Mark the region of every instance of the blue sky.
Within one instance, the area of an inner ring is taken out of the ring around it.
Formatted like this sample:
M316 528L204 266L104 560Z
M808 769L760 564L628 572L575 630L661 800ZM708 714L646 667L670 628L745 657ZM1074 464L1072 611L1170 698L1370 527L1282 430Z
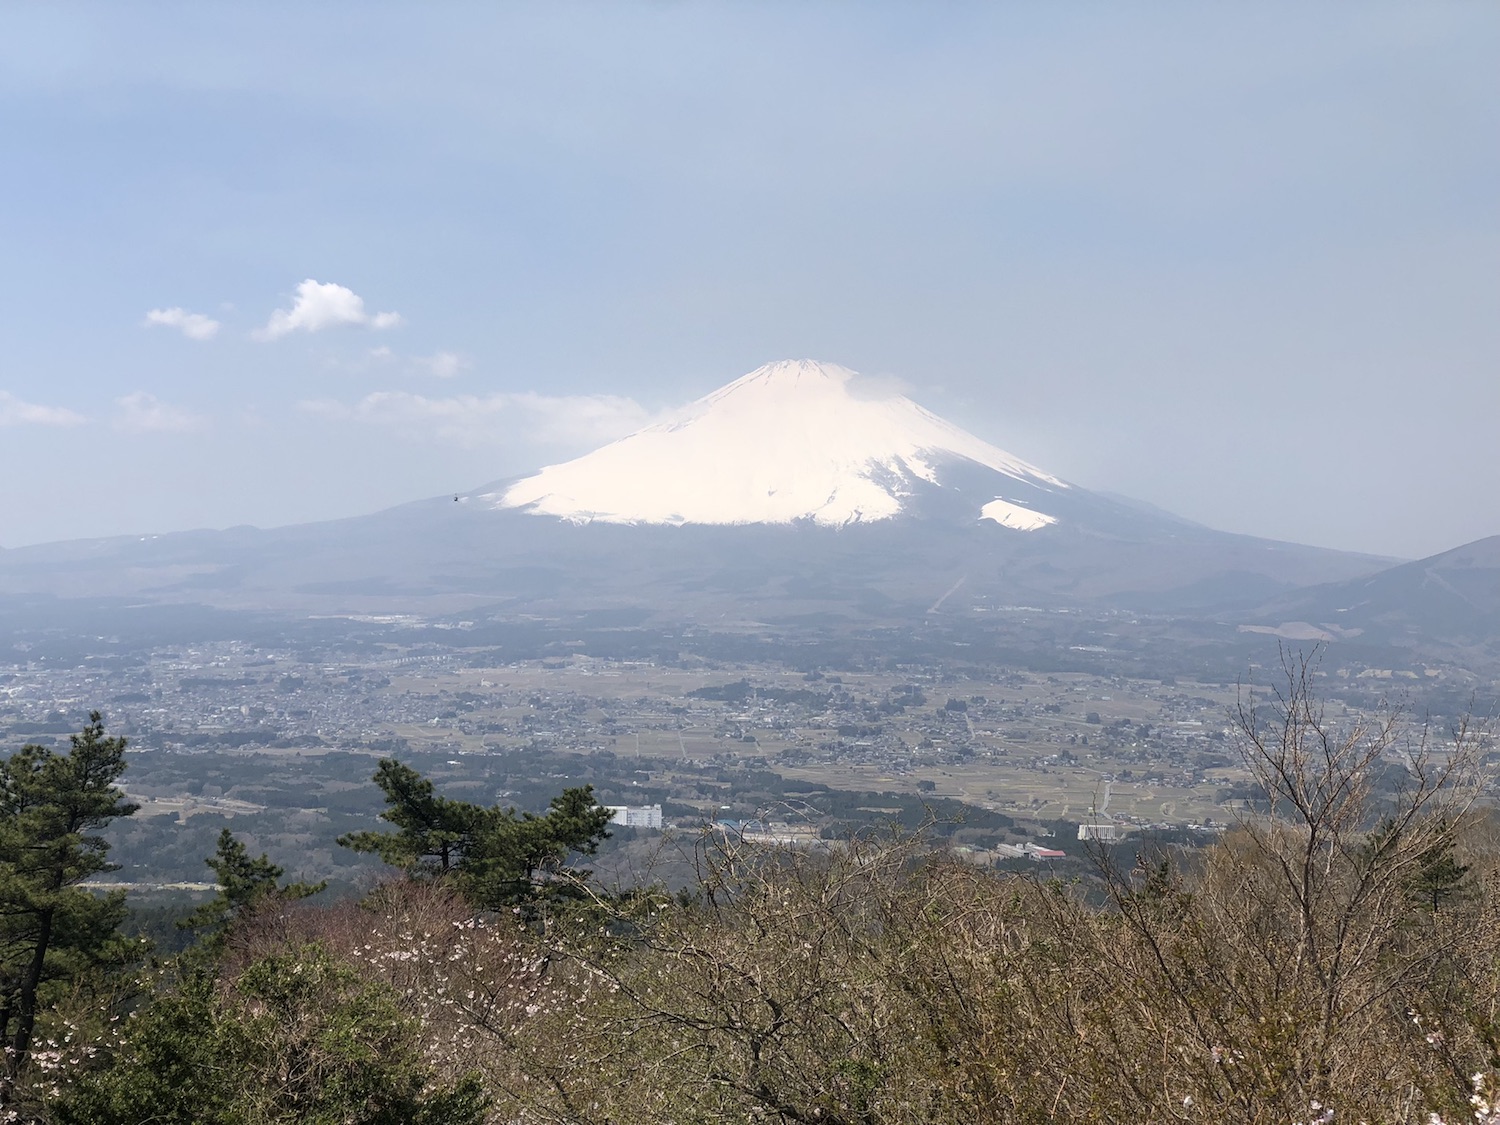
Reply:
M769 4L6 4L0 13L0 546L75 537L337 518L483 483L578 453L774 358L812 357L903 380L916 400L1055 474L1234 531L1413 557L1500 531L1500 154L1500 8L1488 5Z

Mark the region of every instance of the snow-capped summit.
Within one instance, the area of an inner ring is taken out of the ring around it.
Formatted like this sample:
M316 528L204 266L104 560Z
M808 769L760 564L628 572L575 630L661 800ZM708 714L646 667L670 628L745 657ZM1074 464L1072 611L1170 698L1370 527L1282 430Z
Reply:
M64 543L0 552L0 611L8 598L109 598L139 605L169 603L352 616L395 613L484 615L498 651L532 652L535 621L573 622L606 653L663 651L673 622L727 624L737 650L749 628L817 641L855 638L843 625L923 622L924 639L933 614L961 615L1009 606L1124 606L1165 613L1240 612L1298 586L1371 576L1385 561L1221 533L1143 505L1065 483L841 367L788 361L762 368L627 438L528 477L410 503L362 517L262 531L250 528ZM1349 587L1333 609L1291 602L1270 621L1331 621L1363 588ZM614 634L632 620L644 623L634 638Z
M960 476L966 480L965 496L974 496L971 520L989 519L1014 530L1036 530L1058 521L1036 504L1069 485L942 419L898 393L876 393L852 371L838 366L803 360L771 363L692 403L669 418L574 460L551 466L481 500L489 505L578 522L735 525L808 521L830 526L890 519L908 508L916 495L943 489ZM985 483L974 488L975 472Z

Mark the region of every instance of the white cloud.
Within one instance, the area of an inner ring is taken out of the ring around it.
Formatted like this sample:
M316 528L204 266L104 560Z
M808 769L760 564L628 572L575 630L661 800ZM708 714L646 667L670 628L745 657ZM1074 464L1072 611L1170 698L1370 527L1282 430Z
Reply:
M144 327L160 326L178 329L187 337L194 340L205 341L212 338L220 329L220 322L202 314L190 312L180 307L156 309L148 311L143 322Z
M449 379L473 368L474 364L470 359L456 352L441 350L429 355L415 355L399 352L384 344L368 348L353 355L331 354L322 360L326 368L348 373L382 372L386 377L391 377L392 371L441 379Z
M292 308L275 310L264 328L255 333L257 338L268 340L276 339L295 331L316 332L330 327L345 326L362 326L380 330L401 325L402 317L396 312L367 313L362 298L346 287L332 283L321 283L313 279L306 279L298 285Z
M633 399L610 395L545 396L530 391L512 395L514 406L527 417L533 440L539 443L563 446L593 446L618 439L656 420L654 416Z
M427 374L437 378L451 378L473 365L468 360L455 353L446 351L438 351L431 356L425 357L413 357L412 362L421 370Z
M911 385L898 376L888 374L882 375L872 375L856 374L847 385L849 393L854 398L869 401L884 401L895 397L909 395L912 390Z
M186 409L163 403L149 393L138 391L116 400L118 411L112 423L116 429L131 433L193 432L204 428L207 419Z
M520 441L537 446L583 449L617 439L652 421L652 414L632 399L609 395L546 396L532 392L432 397L401 391L374 392L351 405L329 400L305 401L298 405L303 411L329 418L388 427L411 439L449 442L468 448Z
M72 426L83 424L87 419L69 409L25 402L6 391L0 390L0 426L25 425Z

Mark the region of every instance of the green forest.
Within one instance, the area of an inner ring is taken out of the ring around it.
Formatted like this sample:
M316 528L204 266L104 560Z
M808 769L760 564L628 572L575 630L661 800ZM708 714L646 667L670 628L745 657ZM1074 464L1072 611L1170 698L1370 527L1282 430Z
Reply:
M207 863L218 892L181 917L180 953L129 934L126 895L83 885L111 869L102 831L134 811L117 784L131 756L96 713L65 750L29 745L0 763L0 1031L5 1040L0 1122L207 1125L752 1122L840 1125L931 1122L1500 1122L1500 834L1483 800L1477 731L1433 731L1395 710L1339 727L1324 719L1309 663L1289 660L1281 690L1239 712L1239 747L1258 790L1237 825L1208 847L1099 851L1092 874L1070 879L977 867L943 848L941 834L893 826L799 849L753 845L705 831L692 884L671 892L644 873L637 886L605 890L587 870L610 819L587 786L562 790L542 814L454 800L402 761L382 758L371 782L384 797L383 827L340 836L339 846L380 857L388 875L365 894L334 899L320 885L296 882L225 829Z

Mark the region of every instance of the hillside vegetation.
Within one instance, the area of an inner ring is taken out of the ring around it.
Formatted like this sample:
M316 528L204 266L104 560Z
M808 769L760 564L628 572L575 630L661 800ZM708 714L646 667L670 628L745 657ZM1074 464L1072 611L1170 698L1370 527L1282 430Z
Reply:
M644 885L606 892L578 866L606 830L587 790L568 790L540 817L440 798L420 775L391 761L377 774L392 829L343 841L392 862L397 872L362 899L328 903L225 835L211 864L222 890L190 920L200 938L183 956L154 963L117 937L121 908L74 885L104 860L87 832L129 811L112 788L124 748L91 727L65 756L34 748L5 763L0 1014L8 1041L5 1120L70 1123L206 1123L787 1122L839 1125L920 1122L1500 1122L1500 875L1492 819L1476 807L1478 756L1470 730L1439 738L1395 714L1337 731L1322 720L1306 661L1291 659L1280 692L1241 711L1242 751L1260 789L1256 807L1215 845L1190 852L1142 850L1137 862L1070 883L979 869L932 847L923 834L884 833L805 850L755 848L725 836L703 838L697 884L675 895ZM1403 765L1407 783L1389 797L1391 763ZM97 765L87 776L69 765L83 750ZM79 805L68 786L88 782L91 804ZM82 821L37 812L79 806Z

